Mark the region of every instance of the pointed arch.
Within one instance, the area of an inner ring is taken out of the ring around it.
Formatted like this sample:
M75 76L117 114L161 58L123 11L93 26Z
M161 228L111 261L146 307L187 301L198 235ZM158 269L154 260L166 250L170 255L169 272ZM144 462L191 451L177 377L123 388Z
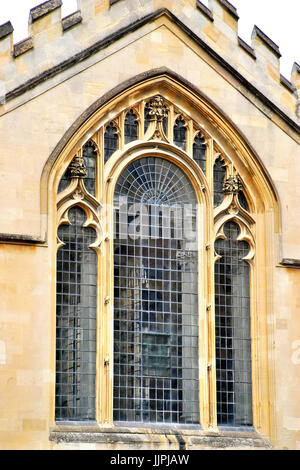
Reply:
M240 227L242 239L250 245L252 254L255 246L255 260L251 273L251 297L252 301L251 322L253 377L253 403L264 403L263 407L254 406L254 426L267 434L270 430L271 411L269 403L272 384L270 359L263 356L273 332L268 319L272 312L271 300L266 298L268 285L272 282L272 271L259 270L257 266L271 266L276 264L277 235L280 231L280 209L276 192L267 172L251 145L227 116L194 86L175 74L165 69L160 69L134 78L101 98L80 117L67 132L49 158L42 175L42 211L55 215L55 210L51 204L55 201L58 205L60 218L74 205L90 210L96 224L101 225L101 236L106 242L101 249L101 275L105 280L105 287L101 286L98 299L106 312L107 321L112 321L113 276L112 271L112 230L113 224L111 208L115 184L123 169L133 161L150 156L168 160L181 168L193 185L203 218L201 254L203 266L201 281L203 285L201 304L202 312L207 311L206 320L201 320L207 330L203 337L202 354L209 366L198 371L204 382L201 410L204 426L217 426L213 410L215 393L214 340L210 332L214 329L213 266L214 252L213 247L215 238L222 238L222 227L228 222L236 223ZM155 97L162 97L168 107L170 116L182 115L187 123L187 144L185 150L175 146L173 140L174 119L168 119L166 130L152 122L145 135L143 121L140 122L138 140L126 143L120 134L120 146L106 163L102 162L99 169L103 185L97 197L106 205L106 215L95 198L80 188L74 202L75 179L56 199L56 194L60 179L73 158L84 144L93 138L98 145L100 159L104 136L103 130L111 122L117 123L119 129L123 129L126 112L131 109L137 109L143 120L145 104ZM250 212L240 205L237 194L226 194L222 203L214 212L212 201L212 167L216 154L221 155L227 163L226 175L232 177L239 176L246 188L251 202ZM204 136L207 149L207 172L206 176L193 158L193 141L197 132ZM111 374L101 363L99 371L105 379L106 387L101 393L109 398L99 414L112 423L112 411ZM112 355L112 330L103 344ZM258 290L253 287L259 283L264 287ZM260 333L264 330L269 331L269 337ZM179 95L181 103L176 103ZM103 259L110 259L106 264ZM265 241L268 236L268 247ZM261 376L259 370L265 372Z

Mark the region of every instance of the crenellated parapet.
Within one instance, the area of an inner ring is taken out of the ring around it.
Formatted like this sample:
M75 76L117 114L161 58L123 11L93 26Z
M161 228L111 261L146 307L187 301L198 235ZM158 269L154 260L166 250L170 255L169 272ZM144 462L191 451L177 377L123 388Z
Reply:
M291 119L299 120L299 67L296 63L290 79L280 75L280 48L258 27L254 26L250 45L238 36L238 24L239 16L236 8L226 0L209 0L209 8L197 0L77 0L78 10L63 19L61 14L62 0L48 0L30 10L29 20L28 37L16 44L13 43L13 27L10 21L0 27L0 92L6 92L0 99L0 103L5 104L38 86L40 82L55 77L59 82L59 75L78 63L82 64L93 55L115 43L125 36L157 21L163 17L197 42L209 55L227 67L234 78L244 83L248 83L255 96L263 95Z

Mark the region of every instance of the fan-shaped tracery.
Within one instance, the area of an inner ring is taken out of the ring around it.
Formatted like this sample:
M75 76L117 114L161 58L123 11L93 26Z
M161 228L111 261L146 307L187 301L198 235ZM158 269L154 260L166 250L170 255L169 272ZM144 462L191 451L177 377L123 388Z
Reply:
M142 158L135 161L123 171L122 178L117 181L116 190L121 196L123 194L127 196L128 200L132 203L138 202L146 204L155 204L160 206L164 205L171 206L178 204L186 204L190 203L190 194L192 190L192 185L183 172L177 167L167 160L155 158Z

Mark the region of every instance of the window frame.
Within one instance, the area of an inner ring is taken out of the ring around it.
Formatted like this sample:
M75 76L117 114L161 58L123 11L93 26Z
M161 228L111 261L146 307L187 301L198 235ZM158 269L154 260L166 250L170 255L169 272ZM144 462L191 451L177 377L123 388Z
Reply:
M97 181L96 198L99 210L101 200L102 211L108 212L107 223L102 227L103 219L97 221L99 229L98 265L98 299L99 305L97 335L98 340L97 353L97 423L114 425L112 418L112 395L111 390L113 377L112 356L112 330L109 337L103 334L104 329L113 324L113 308L112 295L113 279L111 270L105 260L107 256L111 257L111 241L110 236L112 228L109 212L112 199L114 183L121 170L120 164L127 165L135 158L139 158L149 153L153 157L153 148L145 148L145 141L140 142L140 146L135 142L125 146L121 136L120 148L107 163L105 169L102 161L97 167ZM202 311L206 313L199 319L205 340L204 365L200 359L199 375L202 381L205 375L205 388L201 387L200 408L201 422L203 429L218 429L216 424L214 352L214 321L212 312L214 311L213 266L214 255L212 245L216 235L213 220L213 208L211 207L212 175L211 164L207 169L207 179L203 178L203 174L190 156L193 146L193 130L190 123L187 129L187 152L174 148L171 136L169 143L163 142L156 143L159 157L169 159L182 168L191 180L196 192L201 199L207 211L205 239L200 249L205 259L205 272L203 276L207 290L203 296ZM255 287L259 278L265 285L266 281L258 271L256 261L257 257L265 264L265 253L257 247L255 260L251 263L250 276L251 304L251 318L253 409L254 427L258 430L264 429L266 434L270 426L269 388L263 394L260 379L268 369L268 360L265 353L263 359L259 361L257 338L258 332L264 330L266 323L266 313L263 314L263 320L258 321L257 314L259 306L263 306L264 300ZM238 172L245 175L244 180L250 183L247 187L247 199L251 212L257 213L258 206L262 207L262 195L251 182L243 167L240 156L234 147L230 148L225 145L220 145L221 139L215 128L210 127L210 132L205 131L207 138L207 158L210 163L221 153L231 165L233 161ZM61 161L55 179L57 187L61 177L74 154L69 151ZM190 105L189 110L203 129L203 122L209 127L203 116ZM103 144L103 126L92 137L100 149ZM139 103L144 103L154 92L150 89ZM121 125L128 108L128 102L119 118ZM55 240L56 238L56 228L62 219L58 210L55 226ZM98 122L104 123L105 109L97 117ZM171 103L172 93L169 99L170 110L178 110L177 106ZM267 228L261 224L260 231L260 241ZM168 135L171 135L172 119L168 119ZM95 201L89 201L92 212L95 212ZM139 136L142 141L143 126L139 125ZM267 193L270 200L269 187L262 192ZM77 147L79 139L76 135L74 142ZM262 402L268 405L262 412ZM52 411L50 421L55 422ZM161 94L168 97L165 89ZM139 115L142 123L143 112ZM81 204L78 199L74 204ZM131 151L135 147L135 155ZM262 362L262 368L257 364ZM57 201L61 202L58 195ZM237 223L240 227L241 220ZM266 182L264 175L262 179Z

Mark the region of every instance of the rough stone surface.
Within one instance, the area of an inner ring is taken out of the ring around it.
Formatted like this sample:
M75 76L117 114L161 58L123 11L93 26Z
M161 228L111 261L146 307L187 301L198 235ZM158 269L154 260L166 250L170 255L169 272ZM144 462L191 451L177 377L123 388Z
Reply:
M204 5L198 0L196 5L199 10L211 21L214 21L213 13L212 12L209 8Z
M30 10L30 18L31 22L34 22L51 12L62 6L62 0L50 0L48 1L43 3L35 7Z
M10 21L8 21L8 22L0 26L0 39L2 39L9 35L13 33L14 29Z
M34 47L33 40L32 38L28 38L14 45L14 57L17 57L32 49Z
M253 37L257 36L259 38L274 52L276 56L280 58L281 56L280 49L279 51L279 46L272 41L268 36L255 25L252 33Z
M225 7L228 12L237 20L239 19L239 17L237 13L237 9L230 3L226 0L218 0L221 5Z
M65 31L82 22L82 18L80 10L62 19L62 26L64 31Z

